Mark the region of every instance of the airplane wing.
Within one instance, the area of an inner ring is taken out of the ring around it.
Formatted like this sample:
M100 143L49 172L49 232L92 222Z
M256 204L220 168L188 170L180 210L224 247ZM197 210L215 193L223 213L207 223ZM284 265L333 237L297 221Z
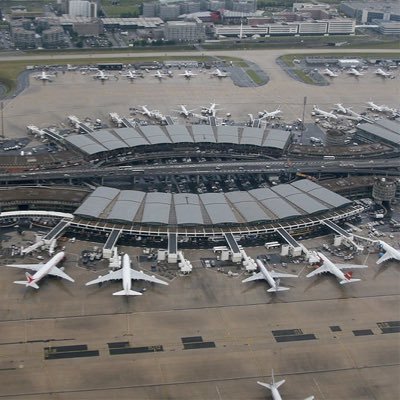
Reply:
M148 275L141 271L137 271L133 269L130 269L131 279L139 280L143 280L155 283L163 284L164 285L168 285L168 283L161 280L153 276Z
M330 269L326 266L322 266L316 269L310 273L305 276L307 277L311 277L322 273L329 272L330 272Z
M242 283L244 283L252 281L264 279L264 275L260 272L258 273L253 275L248 278L247 278L243 280L242 279Z
M61 270L61 269L54 266L48 273L48 275L57 276L61 278L65 279L72 282L75 282L74 279L73 279Z
M11 267L23 269L27 269L35 271L37 271L45 264L41 263L39 264L11 264L5 266L10 267Z
M86 283L86 286L94 284L99 283L105 282L111 280L118 280L122 279L122 269L120 269L116 271L113 271L105 275Z
M368 268L368 266L366 265L348 264L335 264L337 268L341 269L339 270L346 269L355 269L364 268Z
M391 253L389 251L385 251L387 252L381 257L377 260L376 264L381 264L381 263L391 259L392 257Z
M274 278L296 278L299 276L292 274L290 274L282 273L274 271L270 271L271 276Z

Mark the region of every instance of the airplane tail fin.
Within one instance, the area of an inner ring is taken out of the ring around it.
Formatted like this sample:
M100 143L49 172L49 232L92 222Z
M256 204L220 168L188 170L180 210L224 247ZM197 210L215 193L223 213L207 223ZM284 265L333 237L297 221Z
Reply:
M290 288L281 286L275 286L277 287L273 287L267 290L267 292L274 292L285 291L290 290Z
M262 386L265 387L270 390L272 390L271 385L263 382L257 381L257 385L258 384Z
M39 289L39 286L35 283L33 278L32 275L27 272L26 271L25 275L27 279L26 281L14 281L14 283L24 285L27 287L31 287L35 289Z
M122 296L126 295L131 296L137 296L142 295L142 293L131 290L125 291L127 290L120 290L122 291L114 292L113 295L118 296Z

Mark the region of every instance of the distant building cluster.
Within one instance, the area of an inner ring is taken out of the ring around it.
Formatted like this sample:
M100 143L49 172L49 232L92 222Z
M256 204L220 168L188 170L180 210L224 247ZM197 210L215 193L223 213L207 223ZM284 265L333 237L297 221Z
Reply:
M98 18L98 0L57 0L57 10L62 17L44 17L42 13L29 13L25 7L12 6L11 21L12 38L17 48L32 48L41 46L45 48L54 48L66 45L66 31L83 37L98 36L110 30L129 32L137 39L195 43L210 39L229 37L252 38L273 36L306 35L355 35L356 23L371 25L380 33L386 35L400 35L400 3L396 1L348 1L341 3L339 10L327 3L294 3L291 9L269 13L257 9L257 0L231 0L147 1L142 4L142 15L138 18Z

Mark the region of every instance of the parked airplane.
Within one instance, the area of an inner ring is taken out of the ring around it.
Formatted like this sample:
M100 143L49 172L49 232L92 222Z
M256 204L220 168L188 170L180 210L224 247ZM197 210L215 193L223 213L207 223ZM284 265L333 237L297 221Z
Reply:
M137 106L140 107L142 111L140 111L142 114L150 118L153 118L154 116L154 112L149 110L147 107L147 105L143 105L141 106Z
M210 75L215 77L222 78L228 77L228 73L224 72L217 68L216 70L210 73Z
M327 119L331 119L329 118L336 119L337 121L338 117L336 115L331 112L329 112L319 109L315 104L313 107L313 111L315 115L321 116Z
M263 119L267 118L272 119L279 117L277 116L282 113L282 112L279 108L271 112L269 112L266 110L264 110L258 113L259 114L259 118Z
M282 273L277 272L273 270L270 272L258 258L256 262L260 270L261 271L253 275L246 279L242 280L243 283L262 279L266 280L271 287L267 292L271 292L286 291L291 289L287 287L279 286L280 282L280 278L297 278L297 275ZM274 278L278 279L275 282Z
M380 257L376 263L379 264L388 260L396 260L400 261L400 250L398 250L394 248L388 244L383 241L378 241L379 245L379 247L385 252L382 256L380 253Z
M78 67L76 66L70 65L72 64L67 64L67 71L73 71L77 70Z
M354 120L360 121L365 120L365 117L364 117L360 114L354 111L350 108L345 108L347 116L347 118L356 119Z
M8 267L28 269L35 271L37 271L32 275L27 272L25 274L27 281L14 281L14 283L23 285L31 287L39 290L38 282L47 275L57 276L64 279L74 282L74 280L60 269L56 266L65 258L65 252L59 252L47 262L44 265L43 263L37 264L15 264L5 265Z
M322 73L323 74L333 78L334 77L338 77L338 74L333 72L332 70L331 72L331 70L327 68L323 70Z
M394 78L394 76L390 73L385 71L380 68L378 68L375 72L375 74L384 78Z
M169 284L153 276L148 275L141 271L138 271L131 268L131 262L130 258L128 254L124 254L122 261L122 268L116 271L113 271L107 274L96 279L86 283L86 286L104 282L111 280L122 280L123 290L113 293L113 295L121 296L124 295L130 296L131 295L142 295L142 293L131 290L132 279L137 280L142 280L165 285Z
M161 72L162 71L157 70L157 72L153 75L156 79L157 77L161 82L161 80L166 78L167 76L168 75Z
M367 107L373 111L382 112L397 113L397 110L396 110L385 105L377 105L371 101L367 102L368 105L369 106Z
M356 279L352 278L352 272L350 271L343 274L342 269L368 268L368 265L344 264L335 264L331 261L323 254L321 252L317 252L317 256L319 257L318 268L305 276L310 277L323 273L330 273L336 276L340 280L339 283L342 284L350 283L359 281L362 279Z
M215 118L216 112L220 109L218 109L215 107L219 104L214 103L210 103L210 107L205 107L207 106L202 107L201 112L202 114L210 116L214 116Z
M344 106L340 103L335 104L336 107L336 111L339 112L344 113L342 114L347 114L347 111L345 107L342 107Z
M188 118L193 115L193 111L195 111L195 109L189 110L186 107L186 105L180 105L180 110L174 110L175 112L179 112L178 113L186 118Z
M352 68L347 72L349 75L353 75L357 77L364 75L364 74L355 69L356 68Z
M43 83L48 82L52 82L56 75L52 74L48 74L44 71L42 71L41 74L34 76L34 79L43 81Z
M132 80L139 78L139 75L138 75L130 70L128 70L126 74L122 74L121 76L125 77L131 81L132 82L134 81Z
M192 77L198 75L194 73L190 70L185 70L185 72L181 74L178 75L185 77L187 79L191 79Z
M94 75L92 75L93 79L99 80L103 83L107 80L111 79L109 78L114 78L118 80L118 78L116 75L106 74L101 70L100 70Z
M273 369L272 371L272 382L269 384L263 382L257 381L258 384L264 387L265 387L271 391L272 399L275 400L282 400L282 398L278 390L279 387L285 383L285 379L278 382L275 382ZM314 400L315 396L310 396L303 400Z

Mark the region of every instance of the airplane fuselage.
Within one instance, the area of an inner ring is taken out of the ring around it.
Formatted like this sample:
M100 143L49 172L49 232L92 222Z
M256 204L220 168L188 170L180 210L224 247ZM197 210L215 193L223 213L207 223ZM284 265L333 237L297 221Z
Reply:
M275 281L267 269L260 260L257 259L256 262L261 272L265 279L272 288L276 288L276 286L277 286Z
M122 277L123 289L128 293L131 289L132 284L130 270L130 261L129 257L126 253L123 257L122 264Z
M37 283L49 273L51 269L63 260L65 256L65 252L61 252L57 254L53 257L53 258L43 265L43 267L32 275L32 282Z

